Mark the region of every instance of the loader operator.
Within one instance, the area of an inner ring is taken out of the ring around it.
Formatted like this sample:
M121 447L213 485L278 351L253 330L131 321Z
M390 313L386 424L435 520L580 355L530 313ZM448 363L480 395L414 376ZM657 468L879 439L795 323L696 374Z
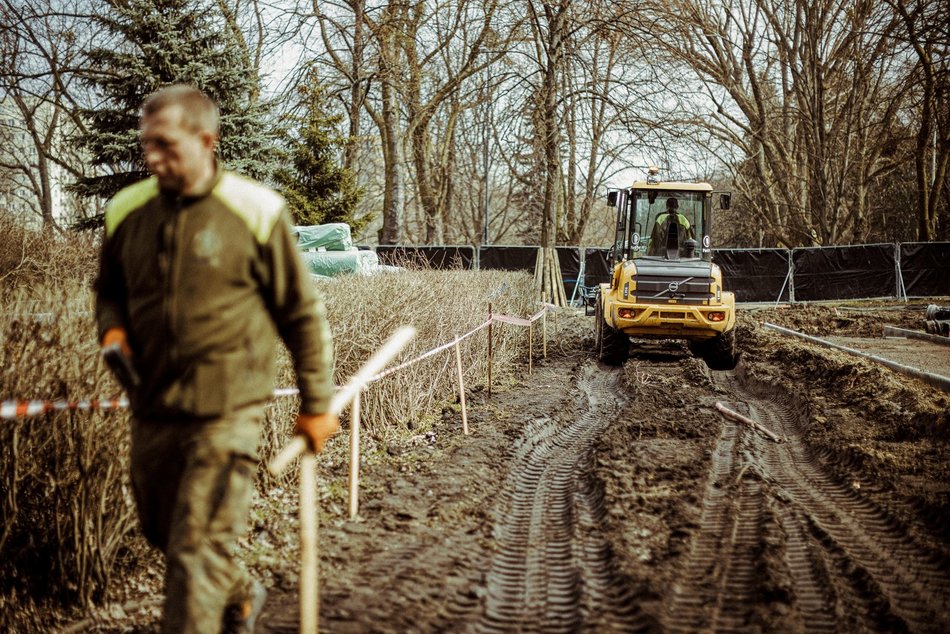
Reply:
M131 477L139 520L146 538L164 553L167 566L162 632L216 633L222 630L252 631L267 591L234 559L233 547L247 525L258 459L257 448L266 403L273 389L278 334L292 353L302 403L295 428L317 452L339 425L337 417L327 413L332 392L332 343L324 309L298 256L283 198L267 187L219 167L215 158L219 118L216 103L194 87L177 85L161 89L144 100L140 122L140 139L150 177L119 192L107 206L99 275L95 284L98 333L104 349L121 352L138 381L126 386L132 408Z
M678 212L678 198L670 196L666 201L666 210L657 216L651 235L647 255L656 256L665 254L667 246L667 239L670 225L674 218L678 224L678 242L680 246L685 241L693 238L693 230L686 216Z

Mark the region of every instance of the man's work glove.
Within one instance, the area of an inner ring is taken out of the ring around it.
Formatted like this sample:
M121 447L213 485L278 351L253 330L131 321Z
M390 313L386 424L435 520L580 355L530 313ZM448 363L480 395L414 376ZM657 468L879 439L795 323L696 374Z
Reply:
M310 450L317 453L321 452L328 438L340 428L338 416L327 413L316 415L300 414L297 419L294 434L303 436L308 443Z
M128 343L126 331L121 328L115 327L107 330L103 336L101 349L103 358L120 383L127 392L139 386L140 378L131 362L132 352Z
M112 327L107 330L102 337L101 348L107 348L113 345L118 345L119 349L127 358L131 358L132 354L128 341L127 334L124 328L116 327Z

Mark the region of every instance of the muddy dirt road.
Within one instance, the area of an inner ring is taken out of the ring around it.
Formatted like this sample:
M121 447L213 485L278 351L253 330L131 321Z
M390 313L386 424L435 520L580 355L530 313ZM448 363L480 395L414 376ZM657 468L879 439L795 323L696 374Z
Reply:
M401 445L377 446L365 465L361 515L355 523L344 517L346 465L330 456L321 463L327 483L321 532L321 630L328 632L517 632L950 631L950 436L947 394L875 364L762 329L765 320L820 336L859 337L870 348L916 343L879 339L881 323L919 329L917 312L890 308L850 313L827 306L742 312L739 340L743 358L734 372L711 372L679 342L635 342L623 368L604 366L589 355L593 333L589 317L562 319L558 340L531 376L490 396L478 391L469 398L471 437L461 436L457 411L449 409L431 430ZM261 630L295 633L297 622L292 516L286 493L274 492L260 507L281 503L279 517L263 511L245 547L248 558L272 587ZM909 359L929 359L927 371L950 375L950 347L929 356L909 351ZM149 630L155 626L155 611L106 627L102 631ZM754 420L780 439L718 413L716 403Z

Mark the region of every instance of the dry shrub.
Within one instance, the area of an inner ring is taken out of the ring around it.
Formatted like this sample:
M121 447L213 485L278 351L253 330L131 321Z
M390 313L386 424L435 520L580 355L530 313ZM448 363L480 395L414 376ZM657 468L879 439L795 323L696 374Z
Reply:
M45 600L88 605L103 598L117 567L117 558L134 566L134 513L127 478L129 448L128 413L72 411L0 423L0 630L32 629L42 619L35 608ZM528 275L502 272L415 271L368 277L342 277L318 285L326 301L335 342L337 383L352 375L398 326L411 323L419 333L399 359L404 360L447 342L485 322L490 301L496 313L526 316L538 308L531 300L531 279ZM74 281L7 290L0 320L0 393L4 399L76 399L117 396L119 390L99 359L89 284ZM454 350L450 349L372 385L363 396L363 420L368 434L391 439L407 433L456 397L457 385ZM281 398L271 404L261 457L270 458L289 436L297 399ZM494 326L495 378L500 381L513 358L524 353L527 329L498 324ZM459 344L468 388L484 383L487 371L487 332L483 331ZM293 385L292 371L284 353L276 385Z
M0 214L0 285L6 288L47 283L59 284L69 280L90 281L95 273L98 260L97 236L92 232L76 233L72 232L60 233L53 231L35 231L23 227L10 217Z
M126 486L128 446L127 414L73 411L0 422L0 596L0 604L19 605L20 613L34 601L50 600L87 604L103 596L114 569L114 563L134 522L131 501ZM88 287L74 282L43 289L20 289L6 293L0 324L0 391L5 399L74 399L117 395L119 390L100 363ZM0 612L0 625L10 625L11 615Z
M338 385L344 383L399 326L413 325L418 334L392 365L414 358L427 351L452 341L487 321L490 302L494 313L526 317L538 309L531 290L532 278L526 274L500 271L451 271L417 270L370 277L344 276L322 283L318 287L326 302L334 341L336 363L335 380ZM459 392L454 348L450 348L372 384L362 396L361 422L366 433L386 441L418 431L427 418L439 413ZM524 354L528 337L526 328L496 323L493 327L493 381L503 380L514 358ZM488 330L483 330L459 343L466 388L484 386L487 376ZM272 405L262 448L263 457L268 460L286 441L296 409L295 399L280 399ZM293 376L285 355L278 381L279 386L293 386Z

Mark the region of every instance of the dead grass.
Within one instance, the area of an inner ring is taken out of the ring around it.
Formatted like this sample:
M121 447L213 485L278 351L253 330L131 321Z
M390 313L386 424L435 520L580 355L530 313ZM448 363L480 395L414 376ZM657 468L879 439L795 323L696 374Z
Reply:
M98 260L97 234L90 232L79 234L60 234L52 231L40 232L22 228L16 220L0 213L0 287L7 289L48 284L58 284L68 280L77 281L89 281L94 276Z
M408 324L417 328L417 336L393 363L402 363L468 332L487 321L490 301L494 312L526 317L538 308L531 301L531 278L524 274L496 271L481 272L417 270L365 278L350 276L337 278L317 285L327 305L334 341L336 363L335 381L340 386L356 371L397 327ZM361 397L361 419L363 432L384 441L419 433L425 428L427 418L439 414L444 404L456 399L458 382L454 349L449 349L372 384ZM525 328L494 324L493 329L493 380L505 380L505 372L510 372L512 360L525 354L528 336ZM464 375L467 389L484 386L487 378L488 333L484 330L459 343ZM296 409L295 399L280 399L272 405L262 450L263 459L268 459L286 442ZM293 386L292 370L285 356L278 377L278 386Z
M123 567L137 566L134 511L128 487L128 413L71 412L0 422L0 630L33 630L43 619L37 605L87 605L105 597L120 561ZM36 236L20 236L24 241L8 240L0 254L3 306L0 316L0 399L73 399L116 396L118 388L99 360L89 286L94 267L91 242L78 240L64 247L68 253L47 247L51 269L44 269ZM533 312L530 276L515 273L417 270L366 278L346 277L318 284L326 300L335 342L337 383L347 379L397 326L411 323L419 333L400 360L408 359L466 332L486 321L490 301L496 313L526 316ZM370 439L396 439L418 432L458 396L454 351L449 350L372 385L363 396L363 426ZM283 398L270 405L261 450L264 461L273 455L289 438L297 399ZM494 377L501 382L512 361L525 354L527 330L498 324L494 328ZM483 331L459 344L468 389L484 385L487 372L487 331ZM276 382L277 387L293 386L292 371L284 354ZM134 573L123 568L122 576Z
M29 606L34 600L89 604L103 595L113 574L114 563L134 522L125 482L127 446L126 413L91 413L74 411L0 422L0 587L3 595L0 624L9 605ZM72 399L115 396L119 391L100 363L88 301L88 285L70 282L43 288L22 287L4 292L4 307L0 320L0 393L3 399Z

